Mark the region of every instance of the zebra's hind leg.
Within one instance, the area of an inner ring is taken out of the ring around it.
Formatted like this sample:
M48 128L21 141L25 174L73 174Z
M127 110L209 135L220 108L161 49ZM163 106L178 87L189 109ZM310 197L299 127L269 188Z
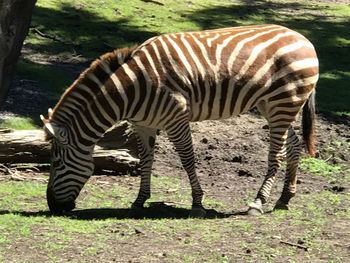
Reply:
M285 146L288 134L288 128L285 123L281 125L279 124L275 125L270 123L270 146L268 160L268 170L262 185L254 201L249 205L248 214L251 215L258 215L263 213L263 204L265 204L270 196L270 193L275 180L276 174L285 156Z
M274 209L288 209L288 204L290 199L294 196L296 192L297 176L297 171L301 150L301 145L300 141L293 128L294 127L290 127L288 131L287 148L287 164L285 180L283 190L281 196L275 205Z
M156 136L156 129L153 129L136 125L134 125L133 128L137 135L138 148L140 160L141 178L140 186L138 195L136 199L132 205L132 209L138 209L143 208L145 201L150 198L151 192L151 172L154 156L154 148Z
M184 121L176 124L167 129L167 133L169 138L173 143L177 152L179 155L183 166L188 175L191 187L193 200L192 205L191 217L204 217L206 213L202 205L203 192L198 179L195 168L195 161L192 142L191 133L188 121Z

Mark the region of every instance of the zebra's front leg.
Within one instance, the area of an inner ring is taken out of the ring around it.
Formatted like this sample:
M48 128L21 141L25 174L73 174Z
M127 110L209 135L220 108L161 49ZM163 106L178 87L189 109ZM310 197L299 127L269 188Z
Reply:
M291 126L288 132L287 149L287 159L286 157L287 165L285 179L283 190L281 196L275 205L274 209L282 209L287 210L289 209L288 205L291 198L295 195L296 191L297 177L297 170L299 162L301 150L301 145L300 141L293 128Z
M136 199L132 205L132 209L139 209L143 208L145 201L150 198L151 194L151 172L154 156L154 148L156 136L156 129L153 129L145 127L134 125L134 130L137 136L138 148L140 160L140 168L141 178L139 191L138 195Z
M191 187L192 193L192 210L190 216L193 217L205 217L206 212L202 204L203 195L203 191L200 185L196 172L195 165L195 161L192 141L190 128L189 124L186 120L184 123L178 123L167 130L168 136L173 143L175 147L176 151L179 155L183 166L188 175Z
M254 201L249 204L248 215L258 215L263 213L263 204L266 203L270 196L271 190L275 180L276 174L281 165L282 162L285 156L285 147L287 136L287 128L286 130L283 125L282 127L276 127L270 128L270 146L268 160L268 170L264 180L260 188Z

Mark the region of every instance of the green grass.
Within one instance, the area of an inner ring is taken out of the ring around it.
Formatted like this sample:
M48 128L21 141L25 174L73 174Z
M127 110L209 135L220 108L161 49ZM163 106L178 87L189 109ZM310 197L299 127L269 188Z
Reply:
M337 176L342 170L342 166L340 165L334 165L330 164L323 160L310 157L306 158L302 158L300 165L300 169L307 172L311 172L313 175L326 177L328 178L332 178Z
M88 59L92 59L109 50L141 43L150 37L163 33L171 32L195 30L253 24L274 23L285 25L306 35L315 45L320 61L320 79L317 90L317 106L320 111L340 112L348 116L350 112L350 90L348 86L350 75L350 66L348 62L350 26L350 6L343 4L334 4L315 1L254 1L250 2L222 0L218 1L208 0L177 1L163 0L158 4L136 0L124 0L118 1L106 0L99 6L94 0L74 1L38 0L32 20L32 27L61 40L61 42L41 37L32 30L26 40L27 45L34 50L44 54L68 58L72 58L79 54ZM43 86L57 94L66 88L72 79L50 66L35 64L23 60L19 65L19 73L28 78L36 80Z
M33 78L39 81L40 84L45 87L52 92L53 96L57 97L58 99L65 90L71 83L72 79L70 78L63 72L54 66L38 64L23 59L19 61L17 73L22 77L28 79ZM48 100L53 98L47 98Z
M6 119L0 120L0 128L9 128L19 130L29 130L39 128L34 124L32 119L27 117L12 117Z
M20 184L13 182L0 182L0 189L1 209L5 209L18 210L27 208L28 209L46 209L45 194L45 185L37 183L25 182ZM28 203L28 200L35 200L37 201ZM16 199L15 204L12 200Z
M156 34L194 29L201 29L195 22L187 18L188 12L199 10L213 5L217 1L203 1L195 0L190 4L177 1L162 1L163 5L156 6L148 3L140 3L140 1L134 0L129 1L123 0L116 2L112 0L106 0L103 5L96 5L96 2L91 0L81 1L66 1L42 0L37 3L33 18L32 26L50 35L54 35L68 43L74 44L68 47L32 33L28 37L27 41L34 44L34 47L39 48L43 46L48 47L47 51L51 52L64 51L71 48L91 57L95 57L108 50L112 47L122 47L139 43ZM62 21L58 25L56 21Z
M203 219L146 219L137 220L128 218L120 219L111 216L98 220L98 211L93 212L96 218L87 219L76 217L66 217L50 216L46 213L45 184L33 182L0 182L0 258L6 258L11 261L19 260L18 255L9 249L14 246L24 249L30 244L29 252L21 256L23 262L45 260L57 262L75 255L76 260L84 258L85 261L117 258L122 261L131 258L129 251L143 251L132 255L135 260L146 262L157 260L175 262L194 262L206 260L206 262L227 262L247 260L253 262L263 259L267 262L275 262L289 257L302 261L307 259L314 262L326 255L331 258L343 259L344 254L338 254L333 245L337 237L331 236L332 231L343 231L345 236L347 224L336 224L350 217L348 206L350 200L348 195L341 195L327 191L323 191L298 195L291 211L278 211L256 218L237 216L231 218ZM139 178L127 177L117 186L113 184L88 184L78 203L78 209L86 209L106 207L116 208L127 208L135 197ZM168 188L182 184L180 180L169 177L160 176L154 180L157 201L169 199ZM301 239L310 250L306 255L296 248L279 244L279 240L297 243ZM139 229L142 234L137 234L134 229ZM130 191L130 184L134 190ZM114 198L117 193L119 198Z

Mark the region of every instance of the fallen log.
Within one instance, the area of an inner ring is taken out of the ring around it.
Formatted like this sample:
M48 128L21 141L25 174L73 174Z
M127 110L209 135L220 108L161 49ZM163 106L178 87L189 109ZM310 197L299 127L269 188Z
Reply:
M139 160L137 157L137 152L136 141L133 135L129 135L125 132L126 126L122 125L104 134L105 135L95 147L93 156L95 165L95 170L99 171L106 170L113 171L116 173L135 173L138 166ZM50 163L50 151L51 147L50 143L46 141L44 131L40 130L6 130L0 130L0 163L11 165L19 163L32 163L41 164Z

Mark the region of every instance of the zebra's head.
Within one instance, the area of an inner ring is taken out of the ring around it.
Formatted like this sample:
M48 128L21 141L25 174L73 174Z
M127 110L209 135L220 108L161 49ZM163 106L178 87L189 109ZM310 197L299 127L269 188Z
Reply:
M70 134L69 129L63 125L55 123L51 118L52 110L49 110L49 116L46 120L41 114L41 118L44 124L47 140L51 141L51 158L50 175L47 190L47 200L49 208L52 213L61 213L65 211L69 211L75 208L75 200L88 179L93 173L94 168L92 156L92 150L91 152L81 149Z

